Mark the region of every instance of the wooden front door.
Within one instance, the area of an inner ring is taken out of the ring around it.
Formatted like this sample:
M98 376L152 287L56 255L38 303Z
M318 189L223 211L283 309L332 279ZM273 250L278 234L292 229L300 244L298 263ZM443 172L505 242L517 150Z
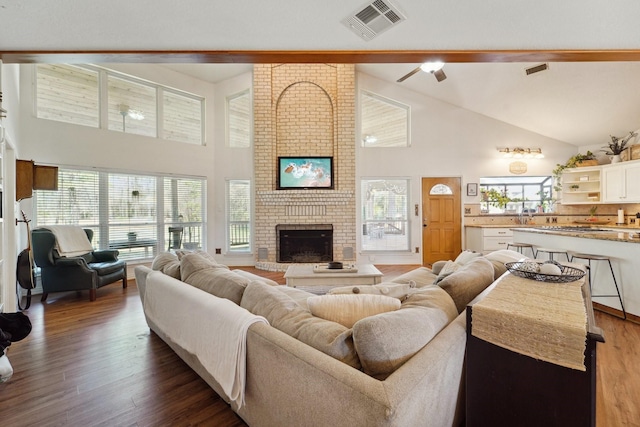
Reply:
M422 178L422 221L423 229L422 236L423 258L423 265L430 265L439 260L453 260L460 254L462 247L461 186L461 179L457 177L443 177L439 178Z

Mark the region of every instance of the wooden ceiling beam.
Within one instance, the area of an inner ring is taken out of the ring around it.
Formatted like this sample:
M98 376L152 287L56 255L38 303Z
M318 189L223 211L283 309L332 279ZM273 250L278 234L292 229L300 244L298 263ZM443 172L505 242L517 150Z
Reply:
M627 50L463 50L434 51L430 50L412 50L394 51L390 50L370 51L211 51L186 50L154 51L71 50L67 51L0 51L0 59L5 63L249 63L419 63L434 60L452 63L495 62L575 62L598 61L640 61L640 49Z

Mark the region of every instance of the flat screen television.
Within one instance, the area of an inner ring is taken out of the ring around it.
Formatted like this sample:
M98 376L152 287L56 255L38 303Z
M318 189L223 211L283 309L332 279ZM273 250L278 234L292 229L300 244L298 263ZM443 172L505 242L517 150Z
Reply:
M324 156L303 156L299 157L283 156L278 158L277 188L281 190L288 189L334 189L333 174L333 157Z

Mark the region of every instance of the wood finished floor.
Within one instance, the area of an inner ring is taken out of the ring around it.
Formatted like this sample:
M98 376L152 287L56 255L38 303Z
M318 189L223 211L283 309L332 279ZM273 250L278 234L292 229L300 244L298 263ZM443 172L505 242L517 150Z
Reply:
M86 293L53 293L43 305L37 296L28 312L34 330L25 340L12 344L8 353L15 372L10 382L0 385L0 426L229 426L246 426L215 393L154 334L150 332L145 322L135 282L131 281L127 290L116 284L99 289L97 301L90 303ZM607 343L598 345L597 376L597 426L640 426L640 372L638 361L640 350L640 326L596 311L596 322L604 331ZM378 266L386 277L392 277L417 266ZM282 274L244 268L283 283Z

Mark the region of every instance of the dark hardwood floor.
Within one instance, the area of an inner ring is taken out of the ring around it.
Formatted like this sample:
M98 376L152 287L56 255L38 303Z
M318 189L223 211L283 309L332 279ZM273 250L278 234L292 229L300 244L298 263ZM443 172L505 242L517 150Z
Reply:
M26 339L9 347L8 355L15 371L11 381L0 385L0 426L245 426L244 422L232 412L227 404L223 401L147 327L134 281L130 280L128 289L123 289L117 283L100 289L96 302L89 302L87 293L67 293L51 294L44 305L37 296L28 312L34 330ZM598 345L597 426L640 426L640 370L637 363L640 350L640 325L624 321L596 311L596 322L604 331L607 343ZM392 277L417 266L378 266L386 277ZM246 269L283 283L282 274Z

